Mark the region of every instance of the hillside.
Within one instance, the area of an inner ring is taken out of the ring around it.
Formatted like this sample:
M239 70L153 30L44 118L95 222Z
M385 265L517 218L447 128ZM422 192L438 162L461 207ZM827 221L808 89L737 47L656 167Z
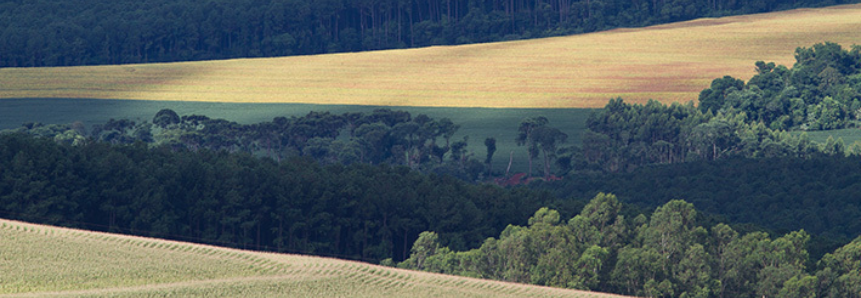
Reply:
M0 220L0 291L1 297L68 297L85 295L91 297L136 297L140 296L225 297L444 297L618 297L622 296L523 285L410 271L361 263L306 256L261 253L145 238L91 232L31 224L14 221Z
M746 80L755 74L753 62L759 60L790 64L794 61L791 50L826 40L850 46L861 37L861 5L847 5L816 9L802 9L765 14L706 19L635 29L622 29L590 34L522 41L342 54L177 63L55 68L0 68L0 98L86 98L232 102L347 104L391 106L406 106L590 108L603 107L608 98L619 96L636 103L652 98L665 102L694 100L699 92L714 78L729 75Z

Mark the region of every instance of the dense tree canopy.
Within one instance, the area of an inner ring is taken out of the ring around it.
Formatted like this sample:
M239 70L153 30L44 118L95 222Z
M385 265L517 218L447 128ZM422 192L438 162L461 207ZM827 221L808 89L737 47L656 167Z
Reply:
M714 80L709 88L702 91L699 97L699 110L725 113L744 112L751 122L760 122L772 129L827 130L858 126L858 120L861 115L861 47L854 44L851 49L845 50L838 44L826 42L817 44L809 48L798 48L795 52L796 62L792 68L761 61L756 62L757 74L746 83L740 80L729 77Z
M812 142L803 134L793 134L786 131L767 128L763 122L750 121L744 112L718 112L715 116L709 111L704 113L691 103L683 104L674 103L668 106L655 101L650 101L644 105L624 103L622 99L614 99L602 110L592 115L587 121L589 130L583 138L582 154L586 163L585 167L606 172L626 172L645 165L676 163L703 160L716 160L733 157L763 158L772 157L808 157L821 152L828 154L844 154L844 148L836 151Z
M323 255L374 261L386 258L403 259L420 231L433 230L443 234L446 244L459 249L474 247L512 222L524 222L530 211L544 205L559 205L548 192L522 189L507 190L497 186L468 184L447 175L424 175L403 166L371 165L363 163L322 165L308 158L292 157L277 163L273 159L223 151L175 149L166 144L150 150L142 141L129 145L92 142L75 146L19 134L0 134L0 213L3 217L44 223L248 248Z
M759 226L779 234L802 229L812 234L816 240L810 251L817 256L834 249L834 244L843 243L858 236L861 229L861 208L858 194L861 189L861 156L835 156L819 155L806 158L732 158L716 161L698 161L685 163L644 167L627 173L579 173L558 181L536 184L531 186L551 191L563 199L575 200L593 196L597 193L611 191L627 204L646 209L655 208L672 200L681 198L696 205L699 210L710 217L712 221Z
M757 13L799 7L821 6L857 2L853 0L763 0L751 1L717 0L632 1L612 0L382 0L349 1L341 0L210 0L201 1L175 0L91 0L82 5L79 1L55 0L2 0L0 7L0 67L57 66L178 61L312 54L484 42L588 32L618 27L634 27L687 20L699 17Z
M614 195L600 193L575 216L566 223L554 209L541 208L528 220L528 226L510 225L495 238L489 238L478 248L467 251L456 251L440 244L436 232L423 232L412 248L410 258L397 265L406 268L534 284L590 290L648 297L857 297L860 263L858 263L860 238L822 257L817 263L811 262L807 249L810 237L804 230L789 232L777 238L763 232L740 233L724 223L703 227L701 217L693 205L682 200L673 200L656 208L650 216L640 215L632 219L621 216L621 205Z
M94 125L89 132L80 123L66 124L53 124L29 123L6 132L19 132L46 137L68 144L85 144L88 140L116 144L132 144L139 141L147 144L151 147L166 146L176 149L182 148L194 151L202 149L232 152L244 152L278 161L295 156L305 156L326 164L350 164L357 163L402 165L425 172L445 173L469 181L476 181L486 174L489 164L479 162L467 153L468 139L451 140L460 127L447 118L434 119L422 114L414 116L408 112L385 109L377 109L370 113L346 113L338 115L327 112L313 112L301 117L276 117L272 121L246 125L222 119L212 119L203 115L180 115L169 109L163 109L153 117L152 122L123 119L111 119L105 123Z

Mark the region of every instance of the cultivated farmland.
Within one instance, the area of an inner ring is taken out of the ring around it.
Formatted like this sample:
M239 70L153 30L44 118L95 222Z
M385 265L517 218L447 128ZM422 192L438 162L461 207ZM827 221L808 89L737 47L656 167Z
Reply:
M847 47L861 39L861 4L814 9L803 9L765 14L706 19L635 29L621 29L597 33L554 38L483 44L312 56L180 63L56 68L0 69L0 98L81 98L266 103L297 103L398 106L589 108L602 107L609 98L620 96L632 102L642 102L650 98L666 102L695 100L697 95L712 79L728 75L746 80L754 74L754 61L761 60L790 65L794 62L792 51L798 47L808 47L818 42L834 41Z
M614 295L541 287L417 272L326 258L254 252L177 242L51 227L0 219L0 297L154 297L176 296L187 297L473 297L623 297Z

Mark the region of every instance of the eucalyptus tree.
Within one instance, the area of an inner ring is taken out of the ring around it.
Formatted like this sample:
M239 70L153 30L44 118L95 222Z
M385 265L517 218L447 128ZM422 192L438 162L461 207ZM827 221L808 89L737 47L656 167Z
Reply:
M486 138L484 143L487 149L487 155L486 153L485 163L487 167L487 172L488 176L492 175L492 160L493 156L497 149L496 144L496 139L492 137L487 137L489 138Z
M533 133L533 137L543 155L544 169L544 177L549 178L551 175L551 165L556 157L559 144L564 143L567 139L568 135L558 129L544 126L541 126L534 129Z
M515 139L516 144L519 146L527 146L527 154L529 165L527 176L531 176L533 167L533 159L539 155L539 143L535 136L535 130L548 124L549 120L543 116L532 117L522 120L518 129L518 134Z
M857 298L861 297L861 260L861 237L858 237L850 243L838 249L832 253L826 254L817 264L819 268L816 274L819 284L819 297L838 298L836 297Z

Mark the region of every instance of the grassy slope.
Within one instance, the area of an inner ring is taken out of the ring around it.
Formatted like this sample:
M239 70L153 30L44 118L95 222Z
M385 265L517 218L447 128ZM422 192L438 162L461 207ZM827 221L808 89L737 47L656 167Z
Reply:
M67 98L104 98L195 101L340 104L391 106L409 106L586 108L603 106L608 98L621 96L632 101L642 101L652 97L665 102L695 100L699 91L708 86L712 79L728 74L745 80L753 75L754 61L761 60L790 65L794 60L792 53L795 48L825 41L833 41L848 46L861 39L861 4L817 9L804 9L764 14L699 20L637 29L623 29L575 36L497 43L328 55L162 64L56 68L0 69L0 98L56 97Z
M191 297L463 297L621 297L613 295L524 285L409 271L361 263L324 258L253 252L145 238L116 235L29 224L15 221L0 220L0 297L68 297L77 296L110 297L172 296Z

